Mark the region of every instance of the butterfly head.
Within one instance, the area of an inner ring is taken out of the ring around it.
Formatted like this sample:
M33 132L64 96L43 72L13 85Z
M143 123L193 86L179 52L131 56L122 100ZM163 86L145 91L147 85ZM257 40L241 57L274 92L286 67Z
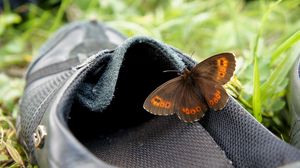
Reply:
M183 70L183 71L182 75L184 80L185 80L190 77L191 71L186 68Z

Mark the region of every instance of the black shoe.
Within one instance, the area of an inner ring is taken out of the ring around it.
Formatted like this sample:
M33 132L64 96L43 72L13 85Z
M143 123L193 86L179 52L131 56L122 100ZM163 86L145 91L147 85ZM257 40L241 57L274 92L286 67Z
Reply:
M41 167L109 167L113 166L122 167L276 167L295 162L300 160L300 152L295 148L277 138L250 115L232 97L225 108L219 112L209 112L198 122L191 124L184 123L175 116L155 116L150 114L143 109L143 103L148 94L162 83L175 76L171 73L162 73L166 70L181 70L186 67L194 66L195 62L178 51L169 46L146 37L136 37L126 40L115 49L109 50L103 50L93 55L80 64L80 54L88 56L102 49L100 44L98 49L93 48L93 42L86 45L89 38L82 35L80 42L76 43L80 35L68 35L76 32L84 34L87 26L104 30L97 23L84 23L76 31L73 26L68 26L43 48L41 56L32 64L27 75L27 84L21 104L18 126L19 138L33 158ZM91 30L92 38L101 40L101 36Z

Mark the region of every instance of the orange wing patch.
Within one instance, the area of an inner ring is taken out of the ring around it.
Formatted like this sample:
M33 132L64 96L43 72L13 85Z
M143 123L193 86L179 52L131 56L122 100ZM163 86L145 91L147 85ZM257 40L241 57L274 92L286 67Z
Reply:
M168 109L171 108L172 103L169 101L165 100L162 98L158 96L154 96L150 101L152 105L153 105L157 107L164 108Z
M182 112L189 115L192 114L193 114L197 113L201 111L201 107L199 106L197 106L192 108L188 108L186 107L181 109Z
M227 73L228 61L225 57L220 57L222 58L217 59L218 72L217 76L217 80L219 80L225 77L226 73Z
M221 92L218 90L216 90L212 99L210 100L208 101L210 102L208 102L210 106L212 106L218 103L221 98Z

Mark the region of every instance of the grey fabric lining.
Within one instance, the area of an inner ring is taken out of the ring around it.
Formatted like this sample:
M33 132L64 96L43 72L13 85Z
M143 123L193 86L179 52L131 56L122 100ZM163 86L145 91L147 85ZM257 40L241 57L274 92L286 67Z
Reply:
M93 111L101 111L107 107L110 103L110 102L113 97L116 82L118 78L118 74L124 58L128 49L133 46L140 43L147 44L151 47L153 47L153 50L157 50L162 53L169 59L171 63L174 63L174 65L177 69L181 70L186 67L184 63L183 63L181 58L173 50L162 43L146 37L135 37L127 40L120 46L113 53L111 61L108 63L107 67L109 67L106 71L99 79L96 85L92 87L87 87L83 86L81 93L88 93L83 96L79 94L79 98L81 103ZM156 54L154 51L153 55L155 56Z
M170 117L159 117L155 118L135 127L124 130L120 130L107 136L95 138L84 143L98 158L110 164L120 167L126 167L130 168L135 167L190 167L188 168L197 167L224 167L233 167L231 161L227 159L225 154L209 135L205 129L198 123L192 124L187 124L179 121L175 115Z

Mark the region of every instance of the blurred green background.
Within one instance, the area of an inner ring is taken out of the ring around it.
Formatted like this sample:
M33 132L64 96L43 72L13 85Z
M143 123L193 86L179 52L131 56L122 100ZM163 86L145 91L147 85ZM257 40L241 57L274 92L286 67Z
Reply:
M164 1L154 0L126 0L122 1L114 0L37 0L32 3L14 3L8 0L2 0L0 14L0 145L0 167L33 167L28 162L27 156L23 148L16 141L15 121L18 110L18 104L25 82L22 78L28 65L37 54L40 47L58 28L72 21L96 19L105 23L128 36L141 35L146 35L174 46L199 61L219 52L230 51L235 53L237 57L237 64L236 75L226 88L255 118L280 138L288 142L289 134L288 109L286 99L288 81L288 73L300 50L300 0L271 1L237 0L168 0Z

